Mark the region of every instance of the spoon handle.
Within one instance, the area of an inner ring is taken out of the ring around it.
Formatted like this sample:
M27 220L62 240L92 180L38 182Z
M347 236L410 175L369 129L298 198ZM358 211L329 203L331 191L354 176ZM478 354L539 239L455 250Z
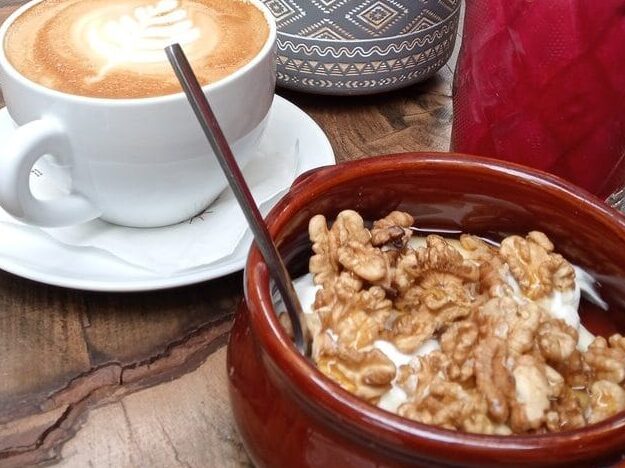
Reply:
M302 309L289 274L280 256L243 176L220 126L182 49L179 44L172 44L165 49L168 58L202 128L215 154L253 233L255 241L266 263L284 302L289 316L293 331L295 345L302 354L306 355L307 348L300 317L302 317Z

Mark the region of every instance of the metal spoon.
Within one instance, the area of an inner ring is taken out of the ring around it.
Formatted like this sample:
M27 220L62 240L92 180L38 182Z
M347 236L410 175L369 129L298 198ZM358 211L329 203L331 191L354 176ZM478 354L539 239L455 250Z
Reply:
M302 309L289 274L272 239L227 141L215 116L183 51L179 44L174 44L164 48L167 56L202 128L213 150L243 212L250 226L256 243L269 269L270 274L276 283L279 292L285 305L293 330L295 345L302 355L307 356L308 347L303 332Z

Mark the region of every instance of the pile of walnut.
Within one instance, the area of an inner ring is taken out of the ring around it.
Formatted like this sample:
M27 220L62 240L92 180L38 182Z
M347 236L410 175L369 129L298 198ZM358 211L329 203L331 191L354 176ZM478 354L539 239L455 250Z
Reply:
M329 229L324 217L319 215L310 220L309 231L314 253L309 262L315 284L320 286L307 326L313 341L313 358L319 369L347 390L375 405L395 384L409 396L398 409L398 414L416 421L462 431L487 434L536 433L574 429L602 420L625 409L625 338L616 334L608 340L597 336L585 352L577 349L578 331L552 316L535 302L555 291L566 291L575 287L575 271L563 257L553 252L554 247L544 233L532 232L524 239L516 235L504 239L499 250L472 236L462 235L459 240L465 255L440 236L428 235L424 247L413 249L408 244L414 219L407 213L393 212L367 230L359 213L343 210ZM377 339L391 342L404 354L413 354L427 339L438 339L441 348L398 368L373 344ZM506 270L516 279L525 298L520 300L502 276Z

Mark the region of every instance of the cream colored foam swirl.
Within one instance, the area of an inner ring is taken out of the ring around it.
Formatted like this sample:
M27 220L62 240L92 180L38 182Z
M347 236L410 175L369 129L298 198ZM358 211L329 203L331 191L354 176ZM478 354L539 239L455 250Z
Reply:
M179 92L180 87L163 49L172 42L181 44L202 86L227 76L250 61L262 48L268 37L269 27L261 11L245 0L43 0L24 12L10 25L4 40L4 49L10 62L20 73L43 85L66 93L105 98L127 98L155 96Z
M148 64L163 67L167 66L164 48L172 43L179 43L184 47L186 54L192 58L199 53L197 44L202 37L202 54L208 54L217 42L219 27L209 15L196 12L194 16L176 0L162 0L152 5L140 6L128 12L118 5L104 5L87 13L75 22L70 33L74 43L79 48L83 43L89 48L89 57L96 57L100 63L98 73L88 79L95 82L102 79L113 69L129 69Z

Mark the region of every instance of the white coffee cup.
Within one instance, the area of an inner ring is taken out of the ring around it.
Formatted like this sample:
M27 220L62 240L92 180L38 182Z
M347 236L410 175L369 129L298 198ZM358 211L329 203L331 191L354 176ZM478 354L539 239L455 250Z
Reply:
M99 217L111 223L136 227L156 227L180 222L202 211L226 188L227 182L183 93L138 99L105 99L66 94L40 85L21 75L6 59L4 47L0 47L0 84L9 114L18 127L8 140L0 142L0 204L7 212L26 223L48 227L74 225ZM263 13L269 26L268 38L261 50L250 62L221 80L202 87L240 164L244 165L257 151L256 146L265 126L274 95L276 26L273 16L259 0L248 0ZM51 155L70 167L72 190L67 196L50 200L38 200L29 189L29 178L33 165L45 154ZM20 14L41 0L28 3L11 15L0 28L0 45L4 44L7 29Z

